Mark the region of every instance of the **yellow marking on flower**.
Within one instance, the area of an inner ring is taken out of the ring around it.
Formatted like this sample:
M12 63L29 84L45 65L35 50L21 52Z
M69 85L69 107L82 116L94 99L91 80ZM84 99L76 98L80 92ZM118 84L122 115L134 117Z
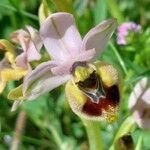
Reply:
M73 97L70 99L72 99L78 103L78 105L84 105L86 101L86 98L84 94L83 96L83 94L79 89L74 83L74 81L69 81L66 85L66 90L68 94L68 96Z
M11 80L18 80L20 79L27 74L27 70L22 68L17 67L15 63L16 55L15 49L14 45L10 42L4 39L1 39L0 42L0 49L3 50L5 54L5 58L7 58L8 62L9 64L10 62L10 66L4 66L4 68L0 70L0 92L1 94L4 89L8 81L9 82Z
M106 119L108 123L111 123L117 120L118 116L117 110L119 110L115 107L109 106L108 107L107 111L103 110L103 115L105 119Z
M13 53L7 52L6 51L5 55L7 59L8 59L11 64L14 64L15 62L15 55Z
M76 67L74 75L75 80L74 78L75 82L83 81L88 78L89 78L90 74L94 71L93 67L89 66L85 67L81 66L77 66L79 67Z
M20 79L27 74L27 70L20 68L15 69L9 68L4 68L6 69L2 69L0 72L0 94L4 89L5 87L7 82L11 80L19 80Z
M118 71L111 65L107 64L103 62L97 62L95 63L97 74L99 74L105 86L106 85L107 87L111 87L113 85L118 83L118 77L119 79Z
M0 42L0 48L1 50L5 50L6 51L5 54L6 57L12 65L13 63L14 65L16 56L15 50L15 47L12 45L14 44L12 44L8 41L4 39L1 39Z

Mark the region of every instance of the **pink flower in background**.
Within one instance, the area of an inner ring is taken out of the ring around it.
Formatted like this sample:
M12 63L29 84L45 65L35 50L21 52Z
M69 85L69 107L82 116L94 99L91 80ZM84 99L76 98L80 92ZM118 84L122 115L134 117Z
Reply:
M140 31L141 30L141 26L133 22L129 22L121 24L118 28L117 37L117 44L120 45L126 45L127 44L126 37L128 36L129 32L129 31L134 32L135 32L135 33Z
M22 51L18 53L21 53L17 56L16 60L16 64L20 67L24 68L28 68L29 62L33 61L34 60L39 60L41 57L39 51L41 49L42 45L42 41L37 30L30 26L28 26L27 25L26 30L21 29L16 31L11 34L11 40L17 44L19 44L21 46L21 50L19 51Z
M79 65L86 62L89 62L100 54L103 50L111 36L116 27L117 23L116 24L116 19L111 19L104 21L89 31L82 40L82 39L76 27L74 18L71 14L67 13L56 13L49 16L43 23L40 30L40 34L43 41L45 47L52 59L51 61L45 62L41 64L34 70L29 73L25 78L23 85L23 95L28 99L34 99L39 96L46 92L50 91L55 88L59 86L69 80L72 76L72 71L71 73L72 68L75 63Z
M148 78L144 77L146 78L142 78L135 86L132 93L131 94L129 98L129 109L133 112L133 116L135 120L135 121L138 125L140 127L146 129L150 129L150 87L148 85Z

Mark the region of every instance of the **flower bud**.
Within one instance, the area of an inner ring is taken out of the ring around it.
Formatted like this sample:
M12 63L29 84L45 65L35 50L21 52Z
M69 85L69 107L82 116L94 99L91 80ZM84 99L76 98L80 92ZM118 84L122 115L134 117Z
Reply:
M112 65L101 62L98 61L93 64L89 64L76 66L74 70L73 76L73 80L68 82L66 86L66 95L69 103L73 111L79 116L89 120L98 120L98 121L106 119L109 123L115 120L117 116L118 105L120 100L119 85L120 81L119 80L119 76L117 71Z

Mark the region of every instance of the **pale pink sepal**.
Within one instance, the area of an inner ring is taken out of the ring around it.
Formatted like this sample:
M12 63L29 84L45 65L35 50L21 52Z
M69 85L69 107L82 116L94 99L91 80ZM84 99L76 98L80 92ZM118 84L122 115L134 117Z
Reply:
M83 50L86 50L94 48L96 51L96 55L94 56L97 56L102 53L102 52L108 43L109 40L117 26L117 22L116 19L109 19L105 21L104 21L96 26L97 27L92 28L86 35L83 40L82 47Z
M71 75L65 75L57 76L52 74L51 72L51 68L55 66L55 62L52 62L51 61L44 63L40 64L37 68L29 73L25 78L23 84L23 93L25 97L29 100L35 99L37 97L47 92L48 92L64 83L71 78Z
M146 90L147 88L148 83L148 79L146 78L142 78L135 86L131 94L130 95L128 102L130 103L128 103L129 109L134 109L134 108L137 104L137 102L141 100L141 98Z
M78 54L80 50L81 42L82 42L81 37L76 27L74 18L71 14L67 13L56 13L51 15L43 22L43 23L41 27L40 32L42 38L45 46L48 52L53 59L58 60L65 61L66 59Z

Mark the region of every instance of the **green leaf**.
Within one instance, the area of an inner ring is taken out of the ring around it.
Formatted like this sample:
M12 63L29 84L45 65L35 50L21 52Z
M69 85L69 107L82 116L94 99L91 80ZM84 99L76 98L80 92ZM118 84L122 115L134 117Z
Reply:
M135 149L136 150L142 150L143 148L143 134L141 134L138 139Z
M102 21L106 19L107 13L107 0L103 1L105 0L97 0L94 8L94 20L95 24L97 24Z
M51 0L54 4L56 7L57 11L66 12L73 13L73 1L71 0Z
M124 18L122 13L119 7L118 8L118 4L117 0L108 0L107 3L109 12L111 15L112 16L115 18L117 18L118 22L121 23L124 21Z

